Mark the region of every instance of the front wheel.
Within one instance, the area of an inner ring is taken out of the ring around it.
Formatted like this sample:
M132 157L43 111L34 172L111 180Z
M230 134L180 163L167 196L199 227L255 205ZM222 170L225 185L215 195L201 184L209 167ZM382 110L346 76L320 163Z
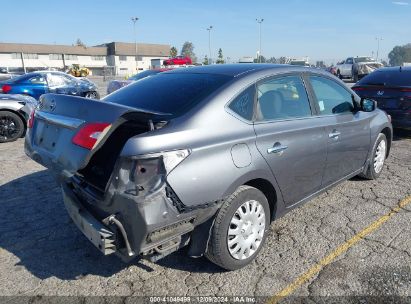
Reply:
M265 241L268 227L270 222L270 208L266 197L261 191L253 187L247 186L240 186L223 204L218 212L214 223L208 248L205 256L212 262L227 270L233 270L241 268L252 262L261 249Z
M0 112L0 143L15 141L23 135L25 128L24 124L21 118L16 114L8 111Z
M370 180L377 179L380 175L382 171L385 161L387 154L388 146L388 142L386 136L381 132L378 136L373 148L372 155L369 162L368 167L366 172L360 175L363 177Z

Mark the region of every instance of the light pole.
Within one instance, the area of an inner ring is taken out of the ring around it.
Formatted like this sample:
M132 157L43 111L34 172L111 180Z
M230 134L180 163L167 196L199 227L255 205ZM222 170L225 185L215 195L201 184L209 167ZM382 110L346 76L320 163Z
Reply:
M135 52L136 69L136 72L138 72L138 65L137 48L136 31L136 22L140 19L137 17L131 17L131 21L133 22L134 36Z
M259 23L259 47L258 62L261 63L261 23L265 20L263 19L256 19L257 23Z
M379 37L374 38L377 40L377 47L376 60L378 61L379 56L379 52L380 42L381 40L382 42L383 38Z
M208 27L207 30L209 34L209 63L210 65L212 61L211 58L212 54L211 53L211 31L213 27L212 25Z

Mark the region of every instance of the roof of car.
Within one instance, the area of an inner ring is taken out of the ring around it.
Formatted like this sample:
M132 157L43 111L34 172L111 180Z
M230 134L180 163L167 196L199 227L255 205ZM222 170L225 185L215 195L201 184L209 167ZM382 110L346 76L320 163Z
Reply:
M250 64L239 63L237 64L217 64L202 66L193 67L187 68L177 69L164 73L195 73L214 74L218 74L231 76L235 77L245 73L255 72L265 70L276 69L280 69L293 71L297 71L318 70L301 66L295 66L280 64L262 64L258 63Z
M393 67L387 67L381 68L375 71L378 72L411 72L411 66L397 66Z

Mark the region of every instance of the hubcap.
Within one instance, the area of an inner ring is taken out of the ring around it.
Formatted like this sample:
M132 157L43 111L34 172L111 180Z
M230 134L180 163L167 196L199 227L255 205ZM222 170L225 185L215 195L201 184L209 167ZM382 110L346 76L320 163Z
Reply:
M228 231L227 245L230 253L233 258L239 260L243 260L248 258L254 254L260 246L265 232L265 214L263 206L257 201L251 200L242 204L236 211L231 219Z
M376 173L380 173L383 167L386 155L386 142L383 140L378 144L374 159L374 169Z
M1 117L0 120L0 138L2 138L5 140L6 140L15 136L18 132L18 128L15 122L12 118L8 117Z

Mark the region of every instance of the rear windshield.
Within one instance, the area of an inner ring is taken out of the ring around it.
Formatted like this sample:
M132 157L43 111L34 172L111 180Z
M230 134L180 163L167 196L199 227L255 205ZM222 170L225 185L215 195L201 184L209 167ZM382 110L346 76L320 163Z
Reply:
M375 60L370 57L356 57L358 58L354 58L354 60L356 63L365 62L375 62Z
M377 71L370 74L359 81L358 85L369 85L390 86L411 86L411 71L404 71L400 72L399 70L393 71L385 71Z
M170 114L174 116L180 115L186 112L203 100L232 79L233 77L224 75L204 74L174 73L161 73L154 77L149 77L131 84L107 96L103 100L141 109Z
M153 70L147 70L134 75L127 79L136 81L152 75L159 73L159 71Z

